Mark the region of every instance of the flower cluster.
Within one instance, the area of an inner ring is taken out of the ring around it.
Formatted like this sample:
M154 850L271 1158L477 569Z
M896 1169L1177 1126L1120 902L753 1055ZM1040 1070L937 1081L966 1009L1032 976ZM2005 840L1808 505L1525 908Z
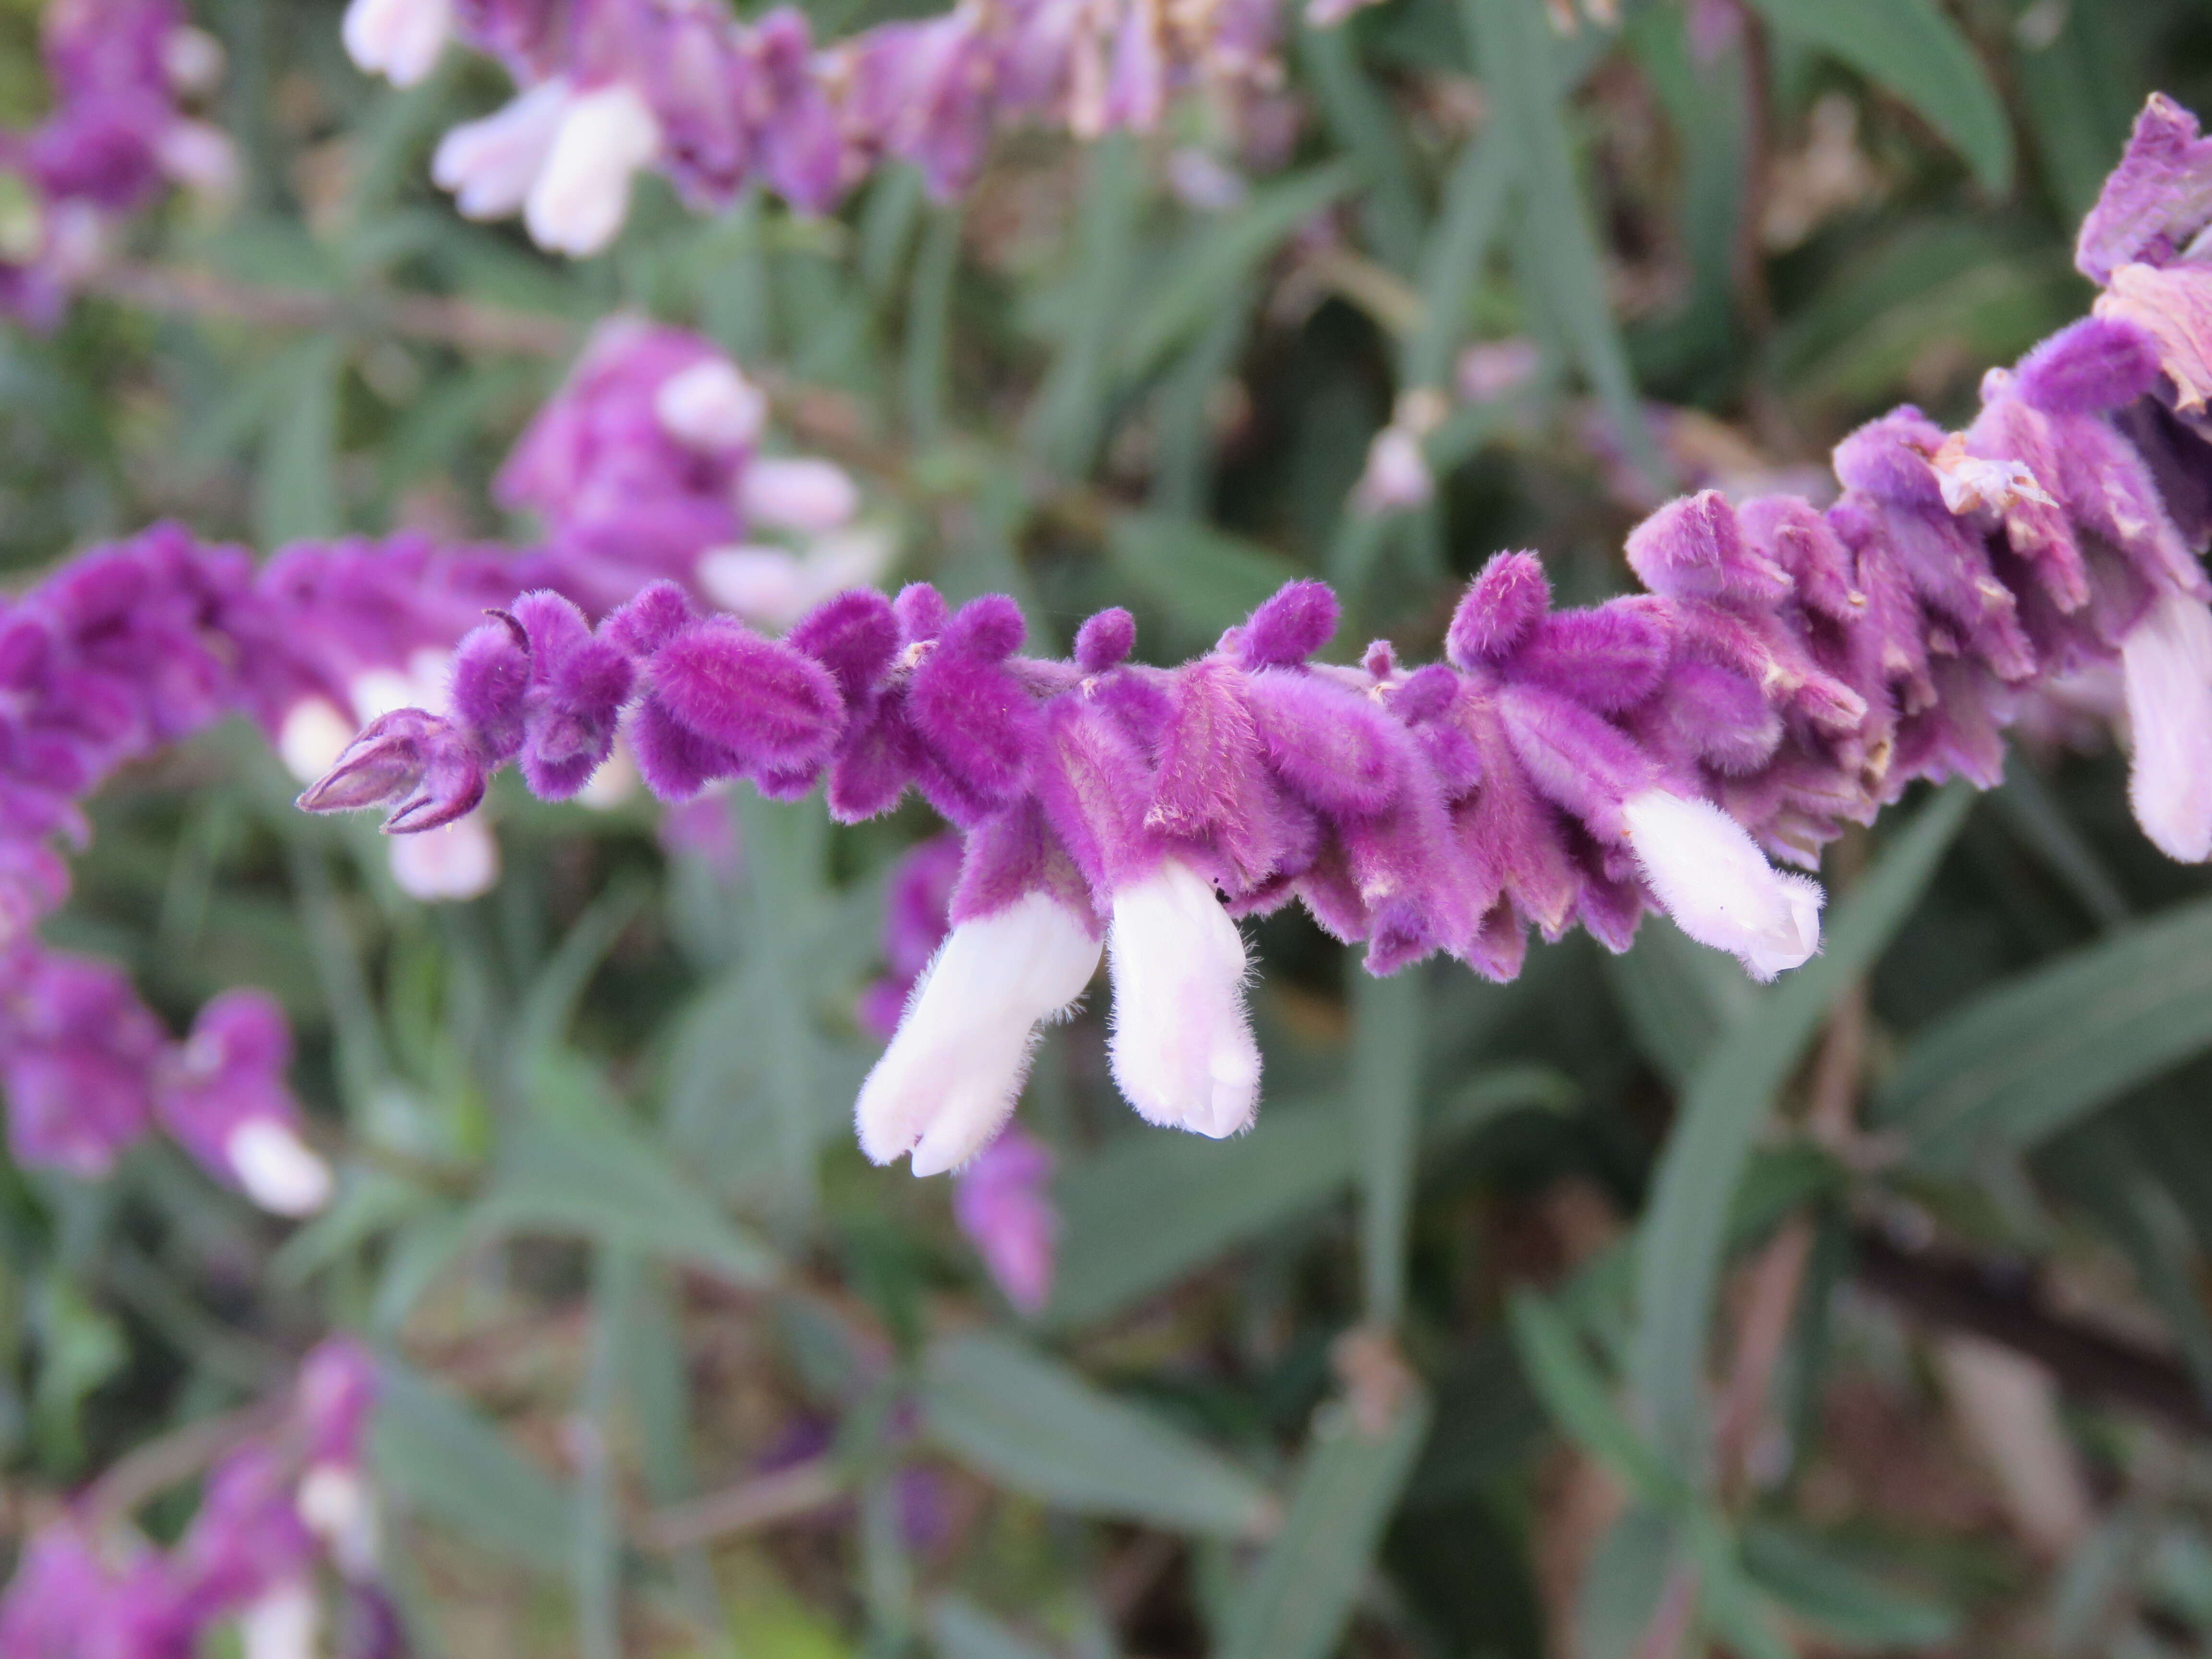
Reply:
M363 1468L367 1422L377 1388L374 1363L358 1343L339 1337L325 1342L304 1360L281 1421L272 1430L232 1451L209 1474L198 1512L182 1540L165 1553L88 1513L73 1514L42 1529L27 1545L0 1607L0 1655L10 1659L58 1659L59 1655L170 1656L195 1652L204 1632L235 1623L248 1655L313 1653L324 1603L318 1581L326 1566L336 1572L348 1616L348 1653L387 1656L404 1650L395 1613L378 1584L376 1518Z
M1022 658L1023 618L1002 596L951 610L931 587L839 594L775 640L696 610L673 583L650 587L598 626L554 594L533 595L462 644L449 717L406 711L374 725L302 802L313 809L394 805L393 829L423 827L468 810L490 769L515 759L540 794L572 794L624 728L647 784L670 800L731 777L789 799L823 783L835 817L866 818L915 789L966 838L948 937L921 975L857 1107L862 1147L927 1174L966 1164L1006 1122L1040 1023L1066 1012L1105 957L1115 998L1109 1060L1124 1096L1148 1120L1224 1136L1250 1122L1260 1065L1244 1006L1247 953L1234 919L1297 900L1382 974L1442 951L1498 979L1517 972L1531 927L1553 939L1577 922L1618 951L1650 906L1767 979L1817 949L1820 890L1768 860L1811 866L1821 845L1925 778L1996 782L2018 698L2051 678L2116 662L2129 690L2136 813L2157 845L2185 860L2212 854L2212 592L2196 557L2212 471L2197 427L2212 373L2194 357L2207 270L2176 252L2175 216L2212 217L2193 127L2175 142L2172 106L2154 104L2083 246L2122 240L2106 224L2158 222L2111 277L2099 311L1985 380L1978 418L1951 434L1906 407L1854 432L1834 452L1841 496L1824 512L1788 495L1732 502L1711 490L1662 507L1631 534L1627 560L1647 591L1583 611L1557 611L1534 555L1501 554L1472 583L1450 623L1443 662L1408 669L1380 641L1355 666L1316 660L1336 629L1335 600L1319 583L1292 583L1198 660L1169 670L1132 663L1134 624L1119 610L1091 617L1066 661Z
M717 0L350 0L343 35L356 63L405 85L427 75L450 36L501 59L521 90L502 110L448 133L434 160L434 176L470 217L498 218L519 212L541 246L580 256L605 247L623 222L634 173L648 166L664 172L696 207L725 208L756 179L805 212L830 210L880 160L912 162L940 197L957 192L978 171L994 129L1012 123L1050 123L1088 137L1111 130L1156 128L1175 88L1201 85L1238 107L1278 83L1276 0L1231 0L1196 7L1147 0L963 0L944 15L884 23L832 46L817 45L805 12L786 4L741 23Z
M0 167L16 192L0 218L0 308L42 327L56 321L70 294L100 266L115 220L147 206L169 183L218 194L228 189L236 168L228 139L219 130L184 112L183 100L208 91L222 72L222 50L210 37L188 25L181 0L56 0L45 13L43 46L54 107L35 129L0 136Z

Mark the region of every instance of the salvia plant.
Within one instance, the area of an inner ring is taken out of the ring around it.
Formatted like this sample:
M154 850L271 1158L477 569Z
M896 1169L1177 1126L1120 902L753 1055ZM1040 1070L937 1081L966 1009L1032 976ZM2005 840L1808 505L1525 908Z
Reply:
M2212 1640L2212 1139L2197 1092L2212 1069L2212 142L2198 127L2212 33L2187 0L961 0L948 12L683 0L58 0L0 15L0 922L1 1659L468 1653L1371 1656L2193 1653Z

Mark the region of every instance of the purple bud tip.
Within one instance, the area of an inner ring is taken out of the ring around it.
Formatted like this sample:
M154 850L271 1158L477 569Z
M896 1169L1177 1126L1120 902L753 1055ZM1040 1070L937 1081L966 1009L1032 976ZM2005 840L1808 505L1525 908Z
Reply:
M856 589L830 599L802 618L786 635L786 643L820 662L832 672L848 702L856 702L884 673L898 651L901 629L891 603L873 590Z
M1307 580L1288 583L1253 612L1243 630L1243 660L1247 667L1289 666L1303 663L1326 646L1338 628L1339 602L1331 590L1321 581Z
M423 725L431 718L416 710L404 709L380 717L363 730L343 752L331 771L297 798L298 806L313 813L363 810L404 798L422 781L427 763L420 739Z
M1404 681L1390 701L1391 708L1407 726L1419 726L1437 719L1448 710L1456 695L1460 683L1458 677L1446 664L1430 664L1419 668Z
M2019 362L2015 378L2019 395L2032 406L2054 416L2093 415L2131 403L2151 389L2160 373L2156 343L2144 330L2119 318L2090 317L2078 320L2043 342Z
M1126 610L1116 606L1095 613L1082 624L1075 641L1074 659L1079 669L1087 676L1105 672L1127 659L1133 647L1136 629L1133 617Z
M658 650L693 619L693 606L682 588L672 581L656 581L605 617L599 635L630 656L645 658Z
M1632 531L1626 541L1626 558L1632 569L1651 591L1673 598L1706 597L1720 590L1728 571L1744 562L1742 543L1734 509L1718 492L1708 490L1661 507Z
M506 628L511 639L517 647L527 649L530 642L528 635L520 621L510 611L488 607L483 613Z
M1370 677L1378 680L1387 680L1396 673L1397 660L1393 643L1385 638L1370 642L1363 657L1363 667Z
M1026 635L1026 625L1017 601L1004 594L985 594L969 602L953 616L944 634L944 646L948 651L988 661L1004 660L1019 648Z
M903 587L892 604L906 644L936 640L945 630L950 617L950 609L940 593L928 583L915 583Z
M1533 552L1502 552L1491 559L1472 583L1455 614L1447 635L1446 651L1451 664L1463 670L1504 659L1521 647L1549 607L1551 596L1540 561Z

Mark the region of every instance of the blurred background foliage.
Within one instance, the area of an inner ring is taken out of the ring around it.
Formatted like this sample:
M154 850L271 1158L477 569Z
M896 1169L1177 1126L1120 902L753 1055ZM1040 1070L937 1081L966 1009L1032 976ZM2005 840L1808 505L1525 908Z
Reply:
M847 1118L872 1050L850 1012L876 963L884 871L927 815L833 830L816 806L729 803L735 858L661 847L643 801L602 813L497 797L504 878L483 900L426 908L397 892L370 827L306 819L258 738L227 729L108 790L56 940L122 960L174 1023L227 984L274 989L302 1032L300 1082L347 1175L335 1209L287 1233L150 1144L103 1185L0 1170L0 1520L17 1537L64 1492L262 1393L331 1323L368 1332L393 1362L377 1444L398 1582L422 1651L473 1655L1387 1656L2201 1652L2211 1640L2212 888L2141 841L2114 754L2028 744L1992 795L1930 797L1830 854L1827 953L1769 991L1655 920L1618 959L1577 935L1503 988L1437 965L1377 983L1287 912L1257 928L1269 1097L1254 1134L1219 1146L1143 1127L1113 1097L1095 1014L1051 1033L1023 1110L1060 1154L1060 1281L1040 1319L1007 1310L949 1220L946 1185L865 1165ZM227 211L173 204L56 333L0 335L0 560L21 579L84 543L167 514L252 543L399 527L523 538L488 504L488 475L596 318L625 307L704 329L772 389L786 434L850 465L901 531L901 576L1021 597L1045 650L1095 605L1130 605L1152 660L1197 650L1286 576L1329 576L1366 632L1432 655L1458 584L1497 548L1537 545L1571 599L1624 586L1623 532L1665 494L1696 483L1816 488L1831 442L1898 399L1960 419L1980 374L2085 308L2069 238L2148 90L2212 109L2212 5L2193 0L1757 0L1750 5L1390 0L1285 50L1306 118L1278 169L1240 175L1197 111L1155 142L1008 139L965 201L939 207L896 170L823 221L760 200L702 221L651 180L611 253L569 265L455 216L424 179L434 136L501 95L495 71L459 57L404 94L350 70L331 0L205 0L198 17L228 49L219 112L247 164ZM1428 443L1437 500L1379 517L1346 505L1370 441L1404 391L1472 379ZM0 114L37 112L34 0L0 4ZM866 0L820 0L823 32L872 21ZM143 1511L157 1534L190 1510L189 1484Z

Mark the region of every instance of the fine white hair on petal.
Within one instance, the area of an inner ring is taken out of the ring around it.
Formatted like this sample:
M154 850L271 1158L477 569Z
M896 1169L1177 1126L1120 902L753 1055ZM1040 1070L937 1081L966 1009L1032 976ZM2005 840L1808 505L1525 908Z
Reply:
M1646 884L1683 933L1697 941L1737 956L1753 978L1764 981L1808 960L1818 950L1823 893L1815 882L1775 870L1742 826L1714 805L1654 787L1629 797L1622 806L1630 841Z
M239 1614L240 1646L243 1659L315 1659L319 1610L313 1586L303 1579L284 1581L264 1591Z
M825 459L802 458L757 458L745 470L739 481L739 503L749 519L779 528L817 534L836 529L850 520L860 502L856 487L843 469Z
M540 247L580 258L597 253L611 244L627 214L633 174L659 155L662 137L658 121L641 94L626 82L616 82L574 95L563 109L550 149L524 203L526 227Z
M480 896L495 884L501 870L497 842L479 813L473 812L435 830L388 837L391 866L396 884L410 896L426 902L465 901Z
M2130 798L2136 816L2148 838L2169 856L2184 862L2202 862L2212 854L2212 611L2196 599L2172 594L2162 596L2123 641L2121 653L2125 698L2132 738Z
M1108 940L1114 1003L1109 1059L1115 1083L1136 1111L1148 1121L1221 1139L1249 1126L1258 1103L1261 1060L1244 1004L1249 962L1243 936L1207 881L1185 863L1170 858L1152 873L1115 891Z
M572 96L566 79L556 76L531 88L489 116L451 129L442 138L432 160L433 181L454 195L456 208L464 216L479 220L502 218L521 210L544 167Z
M224 1151L232 1170L248 1197L262 1208L276 1214L297 1217L315 1212L327 1202L332 1188L332 1174L325 1160L307 1146L289 1123L271 1117L251 1117L238 1125L226 1139Z
M657 389L653 404L659 423L671 436L692 447L707 451L734 449L752 442L761 433L768 416L765 395L726 360L710 357L669 376Z
M364 72L382 73L396 86L407 87L421 82L434 66L452 30L452 0L351 0L343 21L342 38L348 54Z
M1002 910L955 925L915 988L896 1035L861 1088L855 1111L859 1139L865 1154L880 1164L909 1153L916 1176L939 1174L965 1163L987 1146L1011 1115L1025 1078L1037 1024L1062 1015L1080 995L1099 963L1101 945L1076 912L1042 891L1031 891Z

